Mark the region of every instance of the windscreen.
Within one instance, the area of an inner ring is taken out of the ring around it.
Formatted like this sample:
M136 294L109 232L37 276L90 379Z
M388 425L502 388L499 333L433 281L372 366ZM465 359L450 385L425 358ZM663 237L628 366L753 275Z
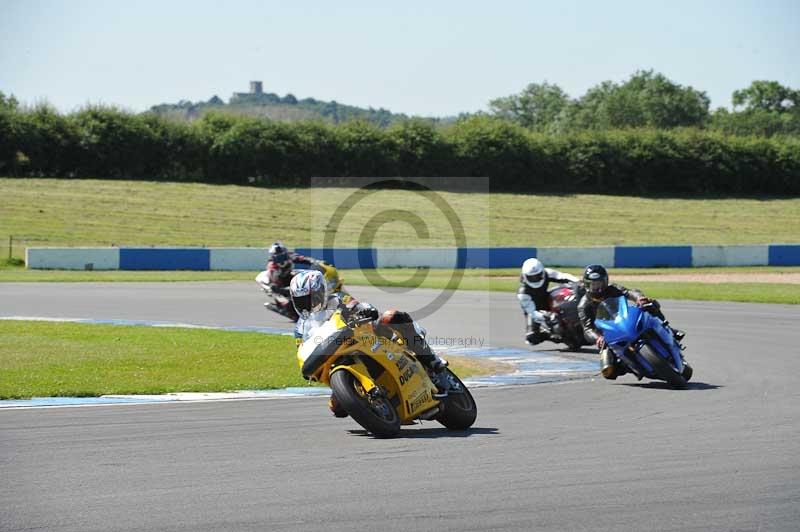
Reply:
M600 304L597 310L596 319L606 320L610 321L614 320L619 313L619 306L622 304L626 304L624 297L619 297L615 298L611 298L604 301Z

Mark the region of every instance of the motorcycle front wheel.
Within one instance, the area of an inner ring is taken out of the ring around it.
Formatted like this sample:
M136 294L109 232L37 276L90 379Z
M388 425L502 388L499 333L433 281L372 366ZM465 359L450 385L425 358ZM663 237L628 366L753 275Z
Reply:
M473 425L477 416L477 406L471 394L468 389L463 383L454 373L447 369L448 375L450 382L450 390L447 396L441 400L444 408L442 413L437 416L436 420L450 430L465 430Z
M655 375L659 378L666 381L673 387L682 389L687 387L687 380L679 374L662 358L655 352L651 346L644 344L640 352L642 356L653 368Z
M385 397L370 397L365 391L362 385L349 371L339 370L330 375L331 388L337 399L346 412L360 425L376 437L389 437L396 436L400 431L401 422L396 410Z

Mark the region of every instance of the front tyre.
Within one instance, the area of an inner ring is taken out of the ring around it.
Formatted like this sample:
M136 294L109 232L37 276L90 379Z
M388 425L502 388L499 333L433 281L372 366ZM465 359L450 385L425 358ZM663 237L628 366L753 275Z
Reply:
M684 363L684 369L681 375L688 382L691 378L693 374L693 370L692 366L685 362Z
M662 358L656 353L650 345L645 344L641 348L640 352L642 356L652 367L655 375L659 378L666 381L673 387L683 389L687 387L687 381L683 376L679 374Z
M477 416L477 406L471 394L468 389L458 377L451 371L447 369L447 375L450 385L450 389L447 396L441 400L442 404L444 408L442 413L436 417L436 420L450 430L463 430L467 429L473 425Z
M395 409L384 396L370 397L366 392L360 382L347 370L339 370L330 375L331 388L341 406L358 424L377 437L391 437L397 435L400 431L400 419Z

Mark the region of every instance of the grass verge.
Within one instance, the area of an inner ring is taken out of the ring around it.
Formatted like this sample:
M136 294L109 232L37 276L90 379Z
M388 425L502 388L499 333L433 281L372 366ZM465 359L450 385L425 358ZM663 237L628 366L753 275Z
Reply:
M271 189L244 186L113 180L28 179L0 178L0 246L5 246L13 235L12 256L22 258L25 246L240 246L265 247L278 238L293 247L320 245L330 217L354 190L345 188ZM680 198L652 198L598 195L528 195L501 193L460 193L442 192L437 194L452 208L461 221L470 246L589 246L627 244L750 244L800 241L800 198L753 197L747 198L694 197ZM412 191L376 191L346 215L336 232L336 247L358 247L364 227L376 228L375 247L453 247L452 226L432 202ZM412 211L425 220L427 232L421 238L410 224L397 222L376 226L373 216L387 208ZM578 231L579 227L602 227L603 231Z
M278 388L309 385L300 375L295 356L294 340L288 336L226 331L128 326L0 320L0 399L64 396L98 396L108 394L160 394L172 392L212 392ZM494 363L454 356L450 362L455 372L464 377L493 373L503 369Z

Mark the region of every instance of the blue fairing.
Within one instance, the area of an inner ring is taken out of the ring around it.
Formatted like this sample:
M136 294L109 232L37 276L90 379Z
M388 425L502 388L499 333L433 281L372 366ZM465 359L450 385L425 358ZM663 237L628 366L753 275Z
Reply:
M642 310L637 306L629 306L626 298L621 296L604 301L599 307L595 324L602 331L606 342L618 357L636 373L649 377L653 377L653 369L639 353L640 346L645 342L662 357L667 360L679 373L684 369L679 347L674 341L672 334L659 319ZM628 350L631 346L635 351Z

